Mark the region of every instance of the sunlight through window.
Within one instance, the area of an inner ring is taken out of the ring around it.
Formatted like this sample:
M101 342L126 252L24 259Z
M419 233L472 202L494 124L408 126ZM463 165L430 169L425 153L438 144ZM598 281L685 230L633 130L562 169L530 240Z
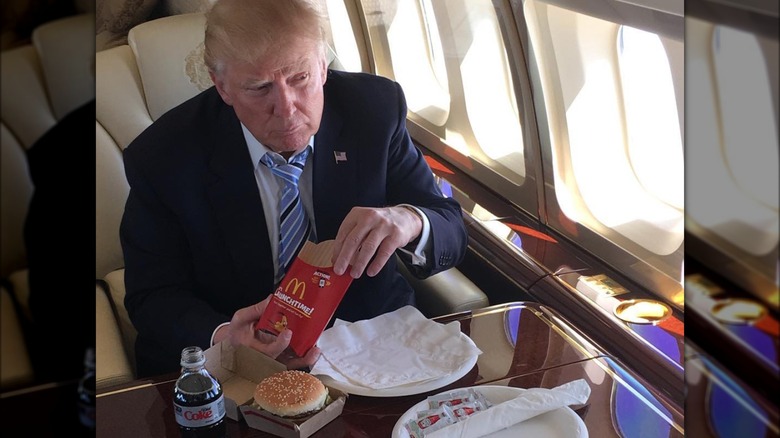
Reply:
M442 65L434 65L444 61L440 58L435 61L429 48L440 45L440 41L434 39L425 29L437 27L435 21L429 22L435 17L423 14L418 2L411 0L397 2L397 9L387 32L388 43L390 48L395 79L403 86L406 96L409 110L438 126L444 125L448 119L450 108L450 98L446 76L438 76L434 73L443 69ZM427 19L428 23L423 22L423 17Z
M474 23L474 38L461 63L467 112L480 148L489 158L499 162L520 176L525 176L525 165L522 154L523 148L522 130L519 121L519 117L514 98L514 91L500 33L496 26L496 21L492 10L488 10L489 15Z
M568 218L614 241L627 239L644 249L660 256L673 256L681 251L684 233L684 164L681 103L675 81L682 76L682 42L648 31L537 1L527 0L525 4L527 14L539 20L528 20L548 118L549 138L552 144L556 207ZM679 278L676 265L669 272L675 280ZM567 230L565 221L558 226Z
M684 208L684 166L682 140L670 68L666 53L657 35L622 25L619 32L618 51L628 139L628 149L632 168L643 187L659 199L677 209Z
M342 0L327 0L327 8L330 22L334 48L337 54L338 59L341 63L346 71L357 72L362 71L362 65L355 38L347 11Z

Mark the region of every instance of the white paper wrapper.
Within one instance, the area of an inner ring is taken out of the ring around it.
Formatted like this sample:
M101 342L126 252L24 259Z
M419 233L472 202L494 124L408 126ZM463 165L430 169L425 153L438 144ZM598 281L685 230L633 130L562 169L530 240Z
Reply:
M323 332L317 344L322 351L322 356L311 370L312 374L326 375L336 380L371 389L384 389L417 384L449 375L456 370L466 361L481 353L471 339L460 335L460 330L457 322L444 326L429 319L412 306L408 306L369 320L359 321L350 324L340 323Z
M446 427L425 435L428 438L477 438L487 435L542 414L567 406L584 404L589 397L591 390L587 382L582 378L551 389L539 388L531 388L524 391L518 397L496 405L486 410L473 414L465 420Z

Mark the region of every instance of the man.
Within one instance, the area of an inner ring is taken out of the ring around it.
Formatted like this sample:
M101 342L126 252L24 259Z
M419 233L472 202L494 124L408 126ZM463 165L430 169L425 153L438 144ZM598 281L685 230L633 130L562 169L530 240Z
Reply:
M302 233L314 242L335 239L333 259L335 272L355 277L334 317L350 321L369 318L415 303L413 290L397 271L394 254L398 252L420 278L450 268L464 257L467 238L458 203L442 196L421 153L413 145L405 126L406 104L399 85L382 77L327 71L324 18L312 0L220 0L207 15L205 59L215 86L165 114L125 150L125 168L131 188L121 229L126 266L126 307L138 333L136 352L139 377L176 370L181 349L189 345L207 346L225 339L254 347L295 367L313 365L320 351L314 348L302 358L287 360L278 353L291 339L287 331L270 345L259 341L250 321L258 319L266 300L260 303L283 277L288 262L283 259L300 246L286 242L285 215L298 208L279 205L291 193L272 167L295 164L301 174L294 192L303 210Z

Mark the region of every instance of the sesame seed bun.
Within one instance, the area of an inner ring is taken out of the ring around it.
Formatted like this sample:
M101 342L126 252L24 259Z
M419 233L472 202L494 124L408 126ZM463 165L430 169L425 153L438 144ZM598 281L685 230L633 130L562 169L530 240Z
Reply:
M267 377L257 385L254 395L254 401L259 407L275 415L283 417L299 417L311 414L323 408L328 395L328 390L319 379L306 372L294 370L290 370L277 373Z

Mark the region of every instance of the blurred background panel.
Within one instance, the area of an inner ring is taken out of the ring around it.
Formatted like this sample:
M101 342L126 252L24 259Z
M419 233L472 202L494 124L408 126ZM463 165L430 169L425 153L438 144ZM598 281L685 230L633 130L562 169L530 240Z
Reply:
M778 85L780 41L778 31L778 2L773 0L734 1L728 0L691 0L686 2L686 217L685 299L687 317L686 338L687 431L696 436L779 436L780 430L776 393L780 387L780 333L778 322L780 267L778 263L778 247L780 232L779 200Z

